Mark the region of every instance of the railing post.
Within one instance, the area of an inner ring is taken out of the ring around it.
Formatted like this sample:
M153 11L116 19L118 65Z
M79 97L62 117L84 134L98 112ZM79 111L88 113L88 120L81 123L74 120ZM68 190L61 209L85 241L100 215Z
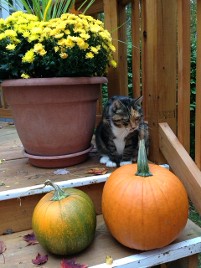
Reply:
M195 136L195 161L200 170L201 168L201 2L199 1L197 1L197 53L196 72L196 107Z
M113 42L116 48L115 59L117 61L118 65L116 69L111 68L108 74L108 91L109 97L115 95L128 95L128 88L127 65L127 51L125 41L126 43L126 23L125 25L126 19L125 6L116 0L103 0L104 6L105 21L105 25L108 30L112 34Z
M178 0L178 59L178 119L178 126L177 135L179 140L188 152L190 151L190 0Z
M162 1L150 0L148 1L144 0L142 1L143 7L143 45L142 54L143 68L142 72L143 78L143 93L144 97L145 119L147 119L149 123L151 141L150 148L150 154L149 159L156 163L164 163L165 160L162 155L159 149L159 139L158 122L167 122L175 133L176 131L176 41L177 1L173 0L160 0Z

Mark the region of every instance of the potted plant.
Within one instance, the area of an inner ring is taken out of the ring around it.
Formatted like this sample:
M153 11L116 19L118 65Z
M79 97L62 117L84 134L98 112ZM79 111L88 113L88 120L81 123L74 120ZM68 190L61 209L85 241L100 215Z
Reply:
M33 1L36 10L40 10L39 15L35 15L32 9L25 11L16 11L5 19L0 19L0 78L6 99L11 108L17 131L25 150L25 154L33 165L41 167L62 167L76 164L85 160L91 148L91 140L95 124L96 104L102 83L107 83L106 74L109 66L115 67L116 63L113 58L114 47L110 33L104 29L104 24L90 16L83 14L75 14L74 6L70 5L68 1L39 1ZM71 13L67 9L63 14L58 5L56 10L55 5L61 3L71 9ZM26 7L25 1L21 0L22 6ZM36 9L36 3L40 4ZM74 1L69 1L74 5ZM39 8L43 2L43 7ZM60 9L60 13L55 12Z

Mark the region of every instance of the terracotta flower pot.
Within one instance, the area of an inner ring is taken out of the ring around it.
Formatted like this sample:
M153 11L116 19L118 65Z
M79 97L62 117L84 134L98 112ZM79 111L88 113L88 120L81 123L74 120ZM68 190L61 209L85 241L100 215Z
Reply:
M11 109L17 131L25 150L25 155L29 157L30 164L40 167L62 167L74 165L86 160L91 147L91 141L95 125L96 111L96 104L100 91L100 84L107 83L106 77L76 77L74 78L39 78L27 79L7 80L2 83L2 87L7 101Z

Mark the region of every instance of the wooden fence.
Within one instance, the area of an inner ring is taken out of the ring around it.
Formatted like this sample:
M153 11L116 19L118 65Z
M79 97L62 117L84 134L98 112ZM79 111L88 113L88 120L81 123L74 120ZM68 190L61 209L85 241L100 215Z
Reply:
M185 148L188 153L190 150L190 49L190 0L164 0L160 1L152 0L110 1L98 1L99 7L103 9L105 14L105 25L112 34L115 45L117 49L115 56L119 64L117 70L111 70L108 76L109 80L109 96L117 94L124 95L128 95L128 83L127 56L126 45L121 41L126 42L126 7L129 3L132 7L131 22L131 33L133 44L132 58L133 88L133 95L137 98L141 93L144 97L144 110L145 118L149 123L151 140L150 159L156 163L162 163L165 161L160 151L159 140L159 123L166 121ZM201 98L200 94L201 86L201 66L200 62L201 58L201 47L199 44L201 40L201 2L197 1L197 71L197 87L196 103L195 158L197 164L200 169L201 165Z
M132 0L128 1L124 0L96 0L88 12L94 16L101 12L104 12L106 28L112 33L113 41L116 48L115 58L118 63L118 68L109 70L108 79L109 79L108 88L109 96L116 95L128 95L127 48L125 44L126 40L126 31L127 25L126 8L128 4L131 5L132 13L130 17L131 23L131 30L130 34L132 38L133 48L132 52L133 94L136 97L143 94L144 98L143 103L145 118L149 123L151 141L150 156L150 160L156 163L164 163L165 160L160 151L159 144L159 123L163 122L167 122L187 151L188 153L190 149L190 0ZM201 168L201 1L197 1L197 54L196 111L195 160L199 168ZM1 95L0 108L0 117L12 117L7 108L3 97ZM101 104L96 112L101 114Z

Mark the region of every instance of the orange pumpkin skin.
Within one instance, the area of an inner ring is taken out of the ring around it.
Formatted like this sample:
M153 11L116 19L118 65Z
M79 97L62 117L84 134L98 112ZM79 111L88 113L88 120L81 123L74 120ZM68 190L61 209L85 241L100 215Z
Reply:
M188 197L185 188L179 179L171 172L165 168L152 164L148 165L153 176L147 177L143 177L135 175L137 168L137 164L128 164L117 169L111 174L106 183L103 190L102 201L102 208L103 216L107 226L114 238L122 244L132 249L145 250L149 250L163 247L169 244L176 239L181 231L186 225L188 217Z
M34 209L32 220L32 227L38 241L46 250L54 254L61 255L70 255L84 250L94 239L96 227L96 214L94 205L90 197L82 191L74 188L68 188L63 191L70 196L68 196L60 200L54 201L51 200L54 194L54 192L47 193L38 203Z

